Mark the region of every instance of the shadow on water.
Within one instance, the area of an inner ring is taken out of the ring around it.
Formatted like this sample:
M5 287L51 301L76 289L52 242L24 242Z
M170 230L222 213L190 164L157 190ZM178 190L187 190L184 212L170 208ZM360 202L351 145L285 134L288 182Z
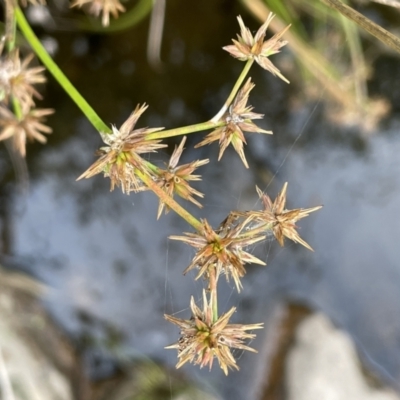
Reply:
M298 299L326 312L333 320L352 334L362 354L386 381L394 385L400 381L400 282L399 251L400 224L397 216L400 203L400 145L398 107L372 136L364 138L357 129L336 126L325 119L323 102L306 103L292 107L290 101L298 95L299 84L288 85L255 67L251 74L257 85L251 100L256 112L265 113L264 128L274 130L274 137L248 134L247 155L251 168L246 170L235 153L229 149L220 163L216 162L218 148L211 146L185 152L183 161L208 157L213 161L201 170L204 179L197 187L206 194L202 211L188 207L217 225L231 209L247 209L258 207L255 184L268 191L273 198L288 180L288 208L309 207L324 203L324 209L301 223L301 236L315 248L314 254L290 242L282 249L272 240L258 247L257 254L268 263L267 267L250 267L240 296L227 284L221 293L221 308L239 307L234 320L248 323L267 321L274 304L284 298ZM55 319L78 341L88 337L101 348L112 336L119 351L134 357L147 356L175 365L175 352L162 348L176 340L177 330L163 320L163 314L168 311L186 319L190 295L200 298L202 283L181 275L193 254L188 247L166 239L171 234L179 234L189 228L172 212L156 223L157 200L149 193L126 196L117 191L109 193L109 182L98 176L86 181L74 181L94 160L93 152L100 144L100 138L53 80L45 88L43 105L55 108L57 113L49 119L54 132L45 147L35 144L28 147L29 192L22 196L6 151L1 149L1 202L3 235L7 235L8 251L15 264L43 280L55 289L43 300ZM189 8L184 2L172 1L168 4L162 55L165 70L159 74L149 67L145 58L148 21L127 32L106 36L73 32L55 32L51 34L59 45L56 61L106 122L120 125L138 102L151 104L141 121L142 126L179 126L207 120L217 111L243 66L221 50L238 30L235 16L245 12L231 2L192 2ZM184 372L208 383L229 398L245 398L254 379L255 354L244 354L239 361L241 372L222 380L220 371L211 374L189 367ZM399 97L398 83L399 59L383 57L377 61L371 90L394 101ZM87 351L87 366L93 377L107 376L112 370L110 364L93 362L93 344ZM199 134L188 138L188 150L201 139ZM152 155L152 160L167 160L168 153ZM250 16L244 15L253 27L257 26Z

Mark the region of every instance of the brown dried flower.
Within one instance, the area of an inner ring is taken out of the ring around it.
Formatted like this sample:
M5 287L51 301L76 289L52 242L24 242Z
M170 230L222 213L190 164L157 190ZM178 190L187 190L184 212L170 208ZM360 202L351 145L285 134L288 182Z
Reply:
M42 73L45 69L44 67L27 68L34 56L33 54L26 57L22 62L17 48L5 56L0 58L0 100L8 101L10 95L16 98L22 107L26 109L34 105L32 97L34 96L40 99L41 95L36 90L33 86L34 84L43 83L47 80Z
M195 147L200 147L215 141L219 141L220 149L218 160L220 160L224 152L231 142L246 167L249 168L247 161L244 154L243 145L247 143L242 131L272 134L272 131L268 131L260 128L251 121L254 119L262 119L264 115L262 114L252 112L253 108L252 106L247 104L250 92L255 86L251 81L251 77L239 91L228 111L222 118L227 124L218 128L207 135L202 142L198 143Z
M3 106L0 106L0 124L1 128L0 135L0 141L12 138L14 147L24 157L26 153L26 143L27 139L31 141L36 140L44 144L47 140L43 134L50 134L53 130L44 124L43 123L43 119L48 115L52 114L55 111L51 109L22 109L22 115L21 119L17 118L9 109Z
M201 180L201 175L191 175L197 168L208 163L208 159L194 161L177 167L179 160L184 149L184 145L187 137L185 136L178 147L175 147L174 151L171 156L167 170L159 169L158 174L157 182L160 187L165 190L168 195L172 198L174 193L185 199L190 201L202 209L202 205L192 196L195 195L202 198L205 196L202 193L194 189L189 185L188 181L196 181ZM164 205L166 204L160 200L157 217L157 219L161 216L164 206L167 214L169 210L169 207Z
M269 196L261 191L257 186L256 189L263 203L264 207L264 211L254 211L247 213L254 216L255 219L272 225L273 233L281 246L284 246L284 238L286 237L297 243L301 244L309 250L313 251L310 245L301 239L296 229L298 227L294 224L302 218L307 217L310 213L318 210L322 208L322 206L312 207L314 208L287 210L285 208L286 201L287 181L273 203Z
M228 217L216 231L213 230L206 220L202 220L204 230L200 233L184 233L188 236L170 236L170 239L182 241L198 249L198 251L190 264L183 273L185 274L198 266L199 271L195 279L197 279L204 275L208 278L209 268L216 268L217 276L224 272L228 281L230 276L234 280L237 290L240 291L241 285L240 278L244 276L246 272L243 264L250 263L256 263L262 265L266 265L265 263L243 249L266 238L258 232L253 234L251 230L242 233L245 228L248 228L254 216L248 216L243 222L236 224L231 224L231 220Z
M280 52L280 48L286 45L288 42L280 39L289 28L290 25L278 33L268 40L264 41L266 31L271 21L275 15L271 12L266 21L259 29L254 38L249 29L245 26L241 16L237 17L241 30L241 34L238 35L238 40L232 39L234 44L223 47L223 49L229 52L234 57L242 61L246 61L253 58L261 67L269 71L283 80L288 83L289 82L280 72L269 59L268 57L272 55Z
M114 18L118 18L119 12L125 12L125 8L119 0L76 0L72 3L71 7L76 7L74 6L81 7L87 5L88 7L88 12L93 15L97 17L102 13L102 26L108 26L110 22L110 13Z
M100 148L98 152L100 158L81 175L77 180L84 178L89 178L99 173L103 172L105 177L110 177L111 183L111 191L117 186L121 186L122 192L128 194L132 191L136 192L144 189L139 178L135 174L135 168L148 174L152 174L145 161L138 155L143 153L156 152L156 150L167 146L160 143L160 140L146 140L146 135L164 129L162 128L143 128L132 130L141 115L147 108L147 104L138 105L129 117L118 130L115 126L112 126L112 134L101 133L102 139L109 146Z
M181 328L180 332L181 336L177 343L166 347L168 349L178 349L178 362L175 368L179 368L187 362L193 363L194 365L207 366L211 369L213 364L214 358L218 360L220 367L227 376L229 369L240 370L231 352L231 348L250 351L256 353L256 350L243 344L246 339L254 339L256 335L245 331L264 328L262 323L249 325L233 324L228 324L229 320L236 309L235 307L221 316L215 322L213 316L213 307L212 298L208 303L205 291L203 289L203 311L196 305L193 296L191 299L190 305L192 313L191 319L187 320L180 319L169 315L164 315L167 320L177 325Z

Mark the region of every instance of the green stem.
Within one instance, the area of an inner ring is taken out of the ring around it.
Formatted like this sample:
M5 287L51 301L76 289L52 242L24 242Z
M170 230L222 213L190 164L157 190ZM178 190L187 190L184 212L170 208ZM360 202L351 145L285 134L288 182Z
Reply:
M192 133L209 129L213 129L225 125L225 121L217 122L208 121L208 122L201 123L173 129L152 133L146 136L146 140L150 140L166 138L175 136L184 135Z
M104 123L93 109L76 89L56 64L40 42L26 20L24 15L19 7L15 7L15 13L18 26L33 49L39 58L57 81L85 115L92 124L99 132L106 133L112 133L111 129Z
M254 59L249 59L246 63L232 90L225 103L221 109L211 120L213 122L218 122L223 115L226 111L234 99L243 82L247 75L254 61Z
M147 175L136 169L135 173L146 185L150 189L159 197L161 201L165 203L166 205L172 209L198 231L202 231L204 225L192 215L188 212L182 207L171 197L163 190Z

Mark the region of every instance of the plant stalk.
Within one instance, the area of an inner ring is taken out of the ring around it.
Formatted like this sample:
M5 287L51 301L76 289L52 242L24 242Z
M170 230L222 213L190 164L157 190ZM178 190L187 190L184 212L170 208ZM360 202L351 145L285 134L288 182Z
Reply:
M213 316L213 323L215 323L218 319L218 303L217 288L217 284L216 267L214 266L209 269L209 287L211 299Z
M199 232L202 231L203 227L202 223L198 220L181 206L171 197L154 182L149 176L142 172L136 169L135 173L146 185L150 189L158 196L160 200L173 210Z
M230 94L225 102L223 106L220 110L211 120L211 122L217 123L227 110L230 105L234 99L241 86L249 71L254 61L254 59L249 59L246 63L232 90Z
M172 129L152 133L147 135L146 136L146 140L160 139L188 134L209 129L213 129L225 125L224 121L217 122L209 121L201 123Z
M14 8L18 26L38 57L50 72L60 85L76 104L96 129L100 132L109 134L113 131L104 123L93 109L72 84L53 60L41 43L31 28L20 8L18 6Z

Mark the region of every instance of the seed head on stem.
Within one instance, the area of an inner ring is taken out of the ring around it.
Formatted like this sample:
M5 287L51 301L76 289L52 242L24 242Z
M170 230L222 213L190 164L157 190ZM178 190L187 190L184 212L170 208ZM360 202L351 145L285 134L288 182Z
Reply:
M168 349L178 349L178 362L175 368L179 368L187 362L200 366L200 368L207 366L211 369L215 358L217 359L222 370L227 376L229 369L239 369L231 352L231 348L250 351L256 353L256 350L244 344L244 341L248 339L254 339L256 335L246 331L257 329L262 329L262 323L249 325L233 324L228 324L230 318L236 310L235 306L228 312L222 315L215 321L213 317L213 303L212 296L208 302L205 290L203 290L203 310L196 305L193 297L191 298L190 305L192 316L189 320L180 319L170 315L165 315L166 319L175 324L181 328L180 332L181 336L177 343L166 347Z
M246 231L246 236L241 233L249 224L254 216L248 216L245 220L235 225L228 225L230 221L225 223L216 230L213 230L206 220L202 220L203 228L200 233L186 233L186 236L170 236L170 239L182 241L194 247L198 250L190 265L185 269L184 274L195 268L200 269L195 279L199 279L203 274L207 279L211 269L216 269L217 277L222 273L226 275L227 281L231 277L235 283L238 292L242 287L240 279L245 275L246 271L244 267L245 263L256 263L262 265L266 264L243 249L265 239L265 235L260 234L259 232L252 235L250 231Z
M168 195L172 198L174 193L178 194L181 197L191 202L201 208L203 206L192 196L195 195L203 198L204 195L190 186L188 181L196 181L201 180L201 175L193 175L193 172L199 167L209 163L208 159L194 161L189 163L178 166L178 163L184 149L184 145L186 141L186 136L185 136L178 147L175 147L166 170L158 169L156 174L157 176L156 181L161 188L165 190ZM157 219L161 216L162 212L165 206L166 213L170 210L160 198Z
M111 191L116 186L121 186L122 191L128 194L132 191L137 192L145 189L141 180L135 175L135 168L149 175L153 174L145 160L141 158L140 154L154 152L161 148L166 147L164 144L160 144L160 140L146 140L145 136L150 133L164 129L162 128L147 128L133 129L142 113L147 109L148 105L144 104L141 106L138 105L130 116L122 125L119 129L112 125L112 134L101 133L102 139L108 146L100 148L98 152L100 158L81 175L77 180L84 178L89 178L99 173L103 172L105 177L110 177L111 183Z
M253 107L247 104L250 92L255 86L251 81L250 77L241 89L240 89L228 111L222 116L221 120L225 121L225 125L216 129L210 133L199 143L195 147L197 148L219 140L220 148L218 160L220 160L229 144L231 143L246 167L249 168L244 152L243 145L246 144L246 140L243 131L264 133L269 134L273 132L262 129L252 122L253 119L262 119L264 115L252 111Z
M36 140L41 143L46 143L47 140L44 134L50 134L53 130L42 122L45 118L45 117L53 113L54 109L30 109L25 106L21 109L22 116L19 118L6 107L0 105L0 141L12 138L13 144L16 150L24 157L26 154L26 144L27 140L32 141Z
M245 26L241 16L237 16L241 31L240 35L237 35L238 40L232 39L233 44L223 47L223 49L229 52L234 57L242 61L246 61L253 58L262 68L269 71L283 80L288 83L290 82L282 75L277 67L269 60L269 56L280 52L280 49L287 44L287 41L281 40L281 38L290 27L290 25L269 39L264 41L267 29L275 14L270 13L266 21L259 29L254 38L249 29Z
M43 83L47 80L43 74L45 67L36 67L30 68L28 67L34 56L32 53L23 60L20 58L18 49L14 49L12 52L0 58L0 100L3 100L8 103L10 96L13 96L25 110L34 105L33 96L40 99L42 97L33 86L34 84Z
M286 210L285 207L286 201L287 183L285 183L282 189L276 198L274 202L272 202L269 196L257 187L256 188L258 194L263 203L264 209L263 211L251 211L246 214L253 216L254 220L263 222L272 225L272 229L275 237L281 246L283 246L285 237L290 239L297 243L301 244L309 250L313 251L312 247L300 237L296 229L298 227L294 224L299 220L309 215L309 214L322 208L321 206L305 209L300 209Z

